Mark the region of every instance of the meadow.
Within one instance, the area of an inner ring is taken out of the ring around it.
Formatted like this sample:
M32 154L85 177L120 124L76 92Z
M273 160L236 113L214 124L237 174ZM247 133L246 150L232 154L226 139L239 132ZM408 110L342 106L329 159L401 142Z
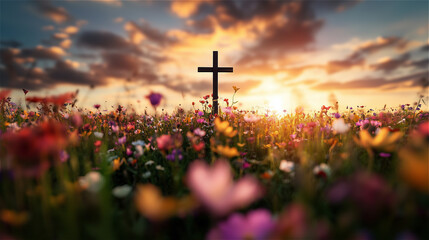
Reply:
M345 239L429 239L429 114L424 99L392 108L373 109L369 106L349 106L340 108L338 103L321 107L319 111L304 112L302 108L282 113L240 110L235 101L223 100L218 117L211 114L211 95L204 96L192 103L193 109L182 109L179 105L173 113L165 113L159 106L164 97L158 93L152 93L145 99L156 110L155 114L137 113L130 107L94 105L91 109L79 109L77 93L38 97L28 93L25 106L17 106L9 96L9 91L3 89L0 93L0 239Z

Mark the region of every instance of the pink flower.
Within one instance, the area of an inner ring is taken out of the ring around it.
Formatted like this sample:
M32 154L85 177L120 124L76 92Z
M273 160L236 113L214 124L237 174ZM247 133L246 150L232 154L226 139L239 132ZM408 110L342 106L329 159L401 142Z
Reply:
M187 184L191 190L202 203L211 210L211 212L219 216L224 215L235 209L247 206L249 204L262 196L262 188L255 178L248 176L246 176L234 183L230 166L228 162L219 160L215 162L213 166L209 166L204 162L196 160L190 166L187 175Z
M244 215L237 213L232 214L227 220L219 224L208 233L207 239L211 240L224 239L253 239L258 240L267 239L270 233L275 227L275 223L271 216L270 212L264 209L258 209L248 213L247 215Z
M160 150L168 150L174 147L173 139L172 139L170 135L162 135L156 139L159 151Z

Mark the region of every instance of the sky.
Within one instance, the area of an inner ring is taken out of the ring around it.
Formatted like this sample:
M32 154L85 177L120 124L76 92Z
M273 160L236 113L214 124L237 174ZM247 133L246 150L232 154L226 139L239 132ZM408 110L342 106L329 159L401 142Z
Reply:
M212 65L212 51L219 51L219 66L234 67L234 73L219 73L219 97L232 99L234 85L240 88L235 97L240 107L247 109L267 109L291 112L297 105L313 111L338 100L341 108L357 105L378 108L416 102L420 93L427 93L428 78L429 24L429 5L425 0L268 0L231 0L227 1L205 0L142 1L134 0L0 0L0 89L13 89L12 98L19 103L25 102L22 88L29 90L28 96L44 96L79 90L78 105L89 109L96 103L107 109L116 104L126 105L141 111L147 108L149 103L145 98L151 91L162 93L165 98L161 106L169 111L180 105L186 109L212 91L212 76L208 73L197 73L197 67Z

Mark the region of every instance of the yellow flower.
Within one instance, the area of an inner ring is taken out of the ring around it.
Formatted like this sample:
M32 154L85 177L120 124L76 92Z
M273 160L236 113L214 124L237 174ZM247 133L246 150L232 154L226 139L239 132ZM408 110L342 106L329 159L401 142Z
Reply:
M240 147L244 147L245 145L245 143L237 143L237 146Z
M166 219L173 216L177 214L183 215L190 211L196 204L195 199L191 196L187 196L180 199L177 199L173 197L163 197L161 192L156 186L149 184L145 184L143 185L138 185L135 197L135 202L137 210L143 215L148 218L152 220L159 221Z
M14 226L20 226L27 222L28 218L29 218L28 213L24 212L17 212L10 210L4 210L0 212L0 220L5 223Z
M214 121L215 127L218 132L223 134L228 137L233 137L237 134L237 130L234 130L232 126L229 126L229 122L227 121L221 121L220 118L216 118Z
M236 92L241 88L237 88L236 86L233 86L234 91Z
M429 174L428 176L429 168L429 161L428 154L429 154L427 150L420 153L415 151L413 151L409 148L402 148L398 153L401 159L400 166L399 170L400 174L407 183L416 189L424 192L429 193Z
M355 138L355 141L360 145L365 148L369 149L371 148L389 152L393 152L395 149L395 145L398 140L403 136L403 132L396 132L390 133L389 129L387 127L380 129L377 135L373 138L368 131L364 130L360 131L359 134L360 138L359 139Z
M118 159L114 159L112 163L113 163L113 170L115 171L119 169L123 162L123 161L120 160L120 157L116 158Z
M216 149L216 152L219 154L228 158L232 158L240 155L237 149L233 147L231 148L227 146L218 145Z

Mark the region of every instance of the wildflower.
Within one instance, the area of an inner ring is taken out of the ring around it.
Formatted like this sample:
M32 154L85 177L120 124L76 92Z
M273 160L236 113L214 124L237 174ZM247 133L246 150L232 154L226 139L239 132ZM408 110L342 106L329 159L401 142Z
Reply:
M122 145L126 143L126 139L127 139L125 135L122 137L118 138L117 144L120 145Z
M134 146L145 146L145 142L142 140L136 140L138 141L133 141L131 144Z
M25 89L22 89L25 95L27 95L27 94L29 91Z
M138 211L144 216L154 221L161 221L177 214L183 214L191 210L195 206L195 202L193 198L189 196L184 197L180 199L177 199L173 197L163 197L161 192L156 186L149 184L141 184L137 186L135 198L135 204Z
M123 198L127 196L132 190L132 187L128 185L121 185L123 186L118 186L112 189L112 193L115 197L119 198Z
M203 137L205 136L206 132L205 131L200 129L201 128L198 128L194 130L193 133L198 136Z
M96 104L95 103L94 108L98 109L102 106L100 104Z
M289 161L285 160L282 160L280 163L279 169L287 173L289 173L293 171L294 167L294 162Z
M31 128L23 128L16 133L10 132L0 136L5 146L7 156L12 160L12 168L20 175L27 177L39 177L53 164L60 163L60 152L65 148L69 141L65 127L59 123L51 120L51 121L42 122L39 126Z
M234 91L235 93L241 88L239 88L235 86L233 86Z
M229 239L249 239L260 240L267 239L273 229L274 229L275 223L271 216L270 212L264 209L258 209L252 211L245 215L239 213L235 213L230 216L226 221L222 222L212 229L209 233L207 237L208 240Z
M297 204L292 204L287 207L279 217L277 223L273 232L273 239L307 239L306 235L308 232L308 224L307 226L308 218L304 206Z
M204 112L200 111L198 111L198 115L201 116L205 115L204 114Z
M229 163L221 160L216 161L213 166L209 167L206 163L198 160L192 162L187 173L186 182L190 189L203 204L210 209L213 214L220 215L224 215L237 208L246 206L262 196L261 186L259 184L255 179L249 176L246 176L234 183Z
M228 158L232 158L240 155L237 149L233 147L231 148L227 146L218 145L216 148L216 152L219 154Z
M388 128L382 128L374 138L371 136L369 132L365 130L361 130L359 133L360 138L359 139L355 138L356 143L363 147L368 149L372 148L377 149L384 151L390 152L394 151L396 142L403 136L403 133L399 132L399 131L391 133L390 132Z
M150 94L146 96L147 100L148 98L152 106L156 108L160 103L163 97L162 94L158 93L151 92Z
M21 226L27 222L29 218L29 217L28 213L24 212L18 212L11 210L6 210L8 209L0 211L0 221L6 224L13 226Z
M218 132L223 134L228 137L233 137L237 134L237 130L234 130L232 126L229 126L229 122L227 121L221 121L220 118L216 118L214 121L215 127Z
M95 137L100 139L103 138L104 134L101 132L93 132L93 133Z
M156 139L159 151L160 150L169 150L174 147L173 139L172 139L170 135L162 135Z
M331 169L327 164L323 163L321 163L321 164L314 167L313 172L316 176L319 176L323 178L327 178L330 177L331 173Z
M203 149L204 149L205 145L204 142L199 142L201 143L195 144L192 145L195 151L199 152L200 151Z
M99 172L91 171L84 176L79 178L79 183L82 189L86 190L92 193L96 193L102 188L104 183L104 179L102 175Z
M349 131L349 127L350 129L349 124L345 123L344 119L342 118L341 118L334 120L334 121L332 125L332 129L337 133L343 134Z
M58 95L41 98L42 97L27 97L26 100L28 102L38 103L49 104L53 104L57 106L62 106L66 103L71 103L73 99L77 98L76 97L76 93L74 92L68 92L70 93L66 93Z
M260 117L256 115L248 113L249 114L244 115L244 117L243 117L246 122L248 122L253 123L258 121L259 119L260 121Z

